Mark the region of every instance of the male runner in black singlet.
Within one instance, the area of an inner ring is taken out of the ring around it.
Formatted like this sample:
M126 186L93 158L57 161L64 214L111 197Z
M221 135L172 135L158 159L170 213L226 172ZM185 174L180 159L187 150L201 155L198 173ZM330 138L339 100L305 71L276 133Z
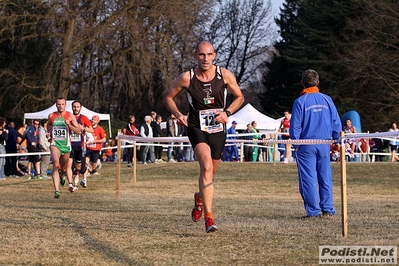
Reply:
M195 202L195 206L192 212L192 219L196 222L201 219L203 211L205 212L205 229L207 233L216 231L217 229L212 212L212 204L214 192L213 183L214 177L222 155L225 144L226 136L226 124L228 121L228 117L240 108L244 101L244 97L234 76L229 70L220 67L213 64L216 54L212 44L206 41L203 41L196 46L195 57L198 63L197 67L183 73L177 78L172 86L168 91L164 99L164 103L168 110L177 117L177 123L188 126L187 133L190 142L194 149L194 154L200 165L199 186L199 193L194 194ZM189 116L183 115L175 105L174 98L185 89L187 93L190 105ZM227 88L232 93L235 98L233 102L227 107L226 104Z

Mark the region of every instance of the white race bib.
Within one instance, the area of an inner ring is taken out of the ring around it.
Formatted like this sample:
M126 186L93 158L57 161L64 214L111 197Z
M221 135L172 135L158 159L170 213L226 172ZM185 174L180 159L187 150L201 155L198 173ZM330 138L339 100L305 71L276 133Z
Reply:
M53 126L52 131L52 135L54 140L66 140L67 132L68 129L64 126Z
M78 134L72 131L70 137L71 135L71 141L74 142L80 142L81 140L81 134Z
M222 124L218 122L214 121L216 111L217 112L221 112L224 110L222 109L208 109L206 110L200 110L199 113L199 117L201 130L210 133L222 132L224 129L223 124Z

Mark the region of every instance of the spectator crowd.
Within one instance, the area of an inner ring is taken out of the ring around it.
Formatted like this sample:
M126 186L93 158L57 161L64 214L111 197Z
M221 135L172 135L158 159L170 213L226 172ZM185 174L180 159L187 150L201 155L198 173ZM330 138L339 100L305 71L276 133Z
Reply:
M30 179L47 179L50 173L49 166L51 162L50 155L50 133L47 129L48 119L33 119L30 124L24 124L17 127L12 120L8 121L0 116L0 154L17 154L14 156L0 157L0 180L6 180L6 177L19 177L24 176ZM247 128L239 133L236 120L227 127L227 139L222 158L224 162L238 162L242 152L243 160L247 162L268 162L279 161L285 163L295 160L295 153L291 145L281 144L275 145L274 140L289 140L289 128L290 112L286 110L278 132L259 132L256 121L247 124ZM399 161L398 153L399 139L386 140L379 138L345 138L344 145L347 161L370 161L374 162L387 161ZM143 164L156 164L168 162L172 163L179 162L191 162L195 160L194 152L190 144L175 141L167 143L155 142L144 142L137 145L136 159ZM129 116L128 121L121 134L146 138L169 137L178 137L187 136L187 127L177 124L176 117L172 114L165 120L165 129L161 125L164 119L153 110L149 115L145 116L142 122L137 122L134 115ZM117 138L109 138L100 145L101 151L96 168L101 167L101 162L116 162ZM122 141L123 145L132 146L122 149L121 159L126 162L128 167L133 166L133 143ZM340 161L341 143L334 143L330 145L330 161ZM352 121L348 119L342 129L347 135L357 133L356 127L352 125ZM398 131L396 123L392 123L388 131L393 132ZM241 151L239 143L234 140L244 139L243 150ZM278 153L278 158L274 158L276 145ZM27 164L20 162L27 160ZM262 140L256 143L255 140Z

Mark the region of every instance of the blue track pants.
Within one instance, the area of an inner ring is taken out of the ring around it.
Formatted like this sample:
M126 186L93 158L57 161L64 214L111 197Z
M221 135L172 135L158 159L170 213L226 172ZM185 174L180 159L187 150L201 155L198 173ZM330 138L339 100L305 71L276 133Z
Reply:
M323 212L327 212L334 215L336 211L333 206L332 181L332 175L330 159L330 144L321 144L319 145L299 145L297 153L297 161L298 171L299 189L308 216L316 216Z

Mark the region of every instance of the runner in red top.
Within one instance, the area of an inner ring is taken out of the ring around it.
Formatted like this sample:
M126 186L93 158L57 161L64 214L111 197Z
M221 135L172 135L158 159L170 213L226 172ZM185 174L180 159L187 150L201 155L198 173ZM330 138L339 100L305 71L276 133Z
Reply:
M284 133L281 136L283 140L287 140L290 139L289 131L290 127L290 123L291 115L289 111L287 110L285 111L284 112L284 117L281 121L280 128L280 132ZM288 163L288 158L292 157L291 156L291 144L285 144L285 148L284 163Z
M91 121L93 130L94 130L93 134L88 133L86 141L86 164L90 163L92 171L89 173L92 175L97 175L100 174L96 171L97 167L97 162L100 157L100 152L102 148L102 144L106 141L106 134L104 129L98 124L100 120L99 116L94 115ZM87 186L87 180L88 170L87 168L84 177L80 183L85 189Z

